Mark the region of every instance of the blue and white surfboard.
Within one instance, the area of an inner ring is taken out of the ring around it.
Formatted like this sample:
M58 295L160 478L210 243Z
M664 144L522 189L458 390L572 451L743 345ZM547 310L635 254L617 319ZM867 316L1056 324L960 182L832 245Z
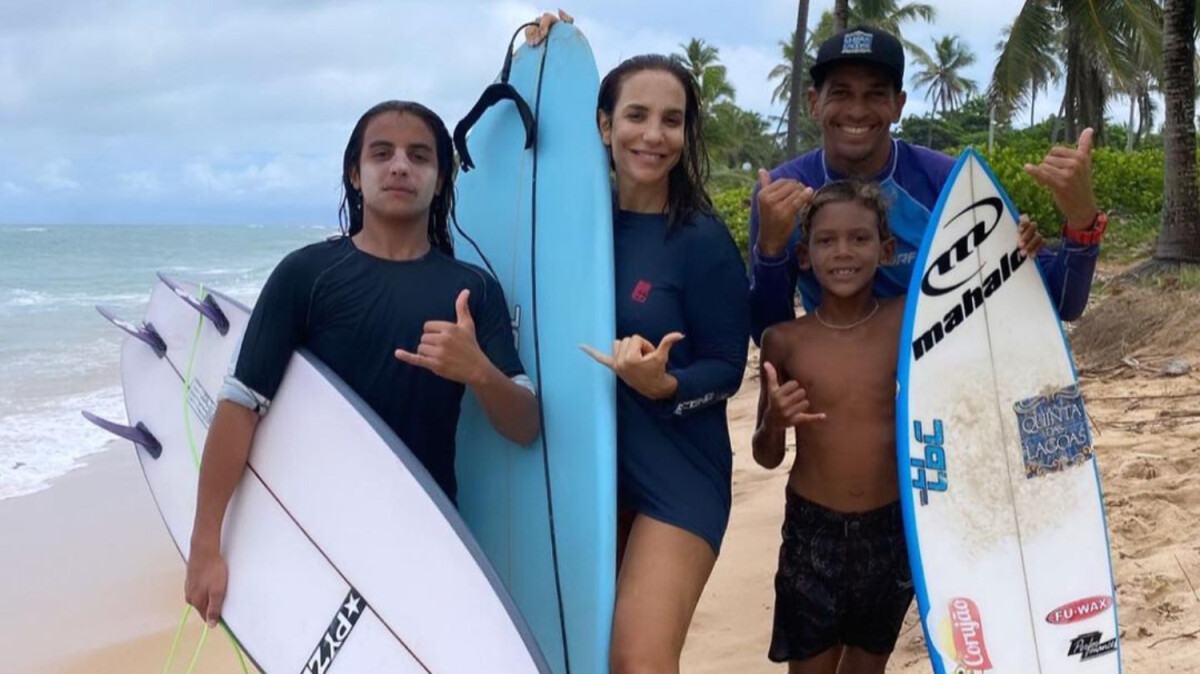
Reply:
M933 213L908 293L898 369L897 445L903 507L917 599L932 662L936 673L1049 674L1119 672L1121 668L1114 585L1098 467L1070 350L1046 286L1034 260L1023 259L1018 249L1018 213L980 155L968 148L959 159Z

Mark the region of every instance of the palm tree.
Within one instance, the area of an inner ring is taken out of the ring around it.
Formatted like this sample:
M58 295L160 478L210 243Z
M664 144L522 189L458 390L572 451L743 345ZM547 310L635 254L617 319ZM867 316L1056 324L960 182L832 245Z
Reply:
M1129 109L1125 151L1132 151L1152 125L1154 120L1154 114L1157 106L1151 93L1157 88L1157 76L1147 67L1126 82L1114 81L1113 89L1129 99ZM1135 127L1135 117L1137 117L1137 126Z
M937 18L936 9L931 5L923 3L908 3L900 5L894 0L854 0L849 17L853 23L863 23L884 29L899 36L901 24L918 20L931 23Z
M1200 263L1200 209L1198 203L1196 160L1195 107L1196 90L1195 69L1196 48L1195 44L1196 0L1165 0L1163 10L1163 88L1165 103L1165 166L1163 220L1155 252L1155 261L1174 263L1183 262Z
M736 91L727 79L726 69L719 61L719 48L706 44L703 39L692 38L688 43L679 45L683 52L673 57L685 66L699 83L701 91L701 105L706 114L712 105L723 99L733 100Z
M1007 105L1028 103L1030 111L1030 126L1036 124L1036 101L1039 91L1047 93L1051 85L1057 86L1062 81L1062 70L1059 63L1066 46L1060 40L1053 40L1042 49L1035 51L1024 68L1025 72L1002 79L1018 83L1018 90L1010 96L997 96L994 91L989 91L989 98L1007 112ZM995 46L996 53L1002 52L1009 39L1012 28L1011 24L1002 30L1002 36Z
M1125 83L1135 79L1138 66L1132 55L1136 52L1138 43L1156 44L1161 42L1161 12L1157 0L1024 0L997 61L990 89L993 100L997 105L1011 110L1018 104L1033 78L1034 64L1053 51L1057 40L1064 40L1065 92L1062 108L1068 137L1074 138L1086 125L1095 128L1096 142L1102 141L1105 109L1112 90L1111 82Z
M925 53L918 45L909 41L903 37L901 26L912 21L932 22L937 18L936 9L931 5L923 3L907 3L901 6L894 0L856 0L852 4L847 0L836 0L834 13L827 12L823 14L813 37L814 44L820 44L826 39L850 26L864 24L885 30L898 37L906 50L914 55ZM844 3L846 15L844 22L836 15Z
M772 93L772 103L783 103L784 109L781 116L771 118L775 123L775 129L772 136L786 150L788 133L794 133L796 148L793 152L785 152L785 159L793 158L803 147L819 142L820 130L815 121L807 113L805 92L813 85L807 67L802 68L797 110L797 118L794 123L790 121L792 95L791 78L794 71L793 42L780 40L778 43L782 59L768 74L768 81L778 81ZM810 35L805 48L804 62L811 62L815 59L813 51L814 41Z
M780 80L772 92L771 103L782 103L787 106L791 98L791 79L796 61L793 47L795 38L794 34L789 41L781 40L777 43L780 49L781 61L771 69L768 75L768 81Z
M747 162L754 167L772 166L779 161L779 147L768 133L769 122L757 113L742 109L730 101L722 101L713 105L708 123L705 129L705 139L714 165L736 170Z
M835 19L834 24L834 33L839 33L845 31L849 24L849 0L835 0L833 14Z
M935 110L940 106L942 115L957 109L960 103L978 91L976 82L959 74L961 70L974 64L976 58L969 48L961 42L958 36L944 36L933 41L935 57L931 57L925 54L916 54L916 65L921 69L913 75L911 82L914 87L927 89L926 100L930 101Z
M792 103L801 100L803 88L805 57L805 39L807 35L807 25L809 9L809 0L798 0L797 25L792 37L792 51L790 81L790 91L788 101L788 130L785 148L787 160L795 157L797 153L801 105Z

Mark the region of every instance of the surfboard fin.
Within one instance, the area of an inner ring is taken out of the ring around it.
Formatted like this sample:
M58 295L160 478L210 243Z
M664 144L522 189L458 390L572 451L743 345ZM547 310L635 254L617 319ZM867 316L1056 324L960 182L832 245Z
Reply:
M454 144L460 158L460 165L464 173L476 167L470 155L466 138L469 131L479 120L487 109L504 100L512 101L516 107L525 131L525 149L530 149L535 144L537 127L536 119L528 104L508 81L512 64L513 48L516 38L527 27L536 23L527 23L518 28L508 46L499 81L488 86L479 99L467 114L455 127L453 135Z
M157 277L179 297L209 320L222 336L227 335L230 325L228 319L212 297L208 296L201 300L196 299L174 281L160 271Z
M95 309L106 319L124 332L149 346L159 358L163 358L167 351L167 345L151 323L142 323L140 326L119 317L112 309L96 304Z
M145 450L154 459L158 459L162 452L162 445L142 422L138 422L135 426L122 425L102 418L87 411L81 411L84 418L102 429L131 442Z

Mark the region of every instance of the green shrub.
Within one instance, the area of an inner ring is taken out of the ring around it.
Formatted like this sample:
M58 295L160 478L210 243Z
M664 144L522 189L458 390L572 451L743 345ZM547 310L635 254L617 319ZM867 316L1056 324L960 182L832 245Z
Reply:
M743 187L737 187L717 192L713 195L714 206L719 216L725 223L729 229L743 256L746 257L748 252L750 201L752 186L748 185Z
M1125 153L1122 149L1104 147L1093 150L1092 161L1093 185L1099 207L1110 214L1110 224L1105 240L1104 255L1114 259L1127 259L1149 253L1158 232L1163 200L1164 161L1162 149L1154 148ZM1037 222L1044 236L1051 239L1059 238L1063 221L1050 193L1025 172L1023 165L1040 163L1052 146L1044 139L1014 134L1011 142L997 143L992 152L981 151L1018 210ZM752 172L719 171L709 183L717 212L729 228L742 253L746 255L748 248L749 199L753 185ZM958 151L948 151L954 157Z
M1162 207L1164 171L1164 158L1161 150L1154 149L1130 152L1109 148L1096 148L1092 155L1092 179L1098 205L1116 221L1137 220L1148 216L1159 217ZM1024 165L1038 163L1049 150L1049 144L1035 145L1023 143L1016 147L1005 145L995 147L991 153L983 152L997 178L1007 191L1017 209L1037 222L1044 235L1057 238L1062 227L1063 216L1058 210L1049 191L1042 187L1025 172ZM1113 241L1111 228L1108 241Z

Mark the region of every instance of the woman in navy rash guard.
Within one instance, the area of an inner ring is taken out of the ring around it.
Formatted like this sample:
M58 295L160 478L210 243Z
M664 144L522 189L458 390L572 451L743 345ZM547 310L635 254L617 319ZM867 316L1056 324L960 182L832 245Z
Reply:
M613 672L678 672L681 651L694 610L716 560L730 512L732 457L724 402L741 386L749 339L748 283L743 262L726 226L716 216L704 187L708 159L702 138L698 85L685 68L663 56L647 55L626 60L606 76L600 87L598 120L616 177L614 241L617 334L610 356L589 349L590 354L618 374L618 581L610 659Z
M605 77L599 91L598 122L615 177L614 230L617 334L610 354L583 347L593 357L618 375L618 580L610 658L612 672L676 673L691 618L719 552L730 512L732 457L724 402L740 388L749 343L749 290L744 264L726 226L718 219L704 187L708 169L697 83L687 70L665 56L647 55L627 59ZM547 14L526 38L536 45L556 18Z

